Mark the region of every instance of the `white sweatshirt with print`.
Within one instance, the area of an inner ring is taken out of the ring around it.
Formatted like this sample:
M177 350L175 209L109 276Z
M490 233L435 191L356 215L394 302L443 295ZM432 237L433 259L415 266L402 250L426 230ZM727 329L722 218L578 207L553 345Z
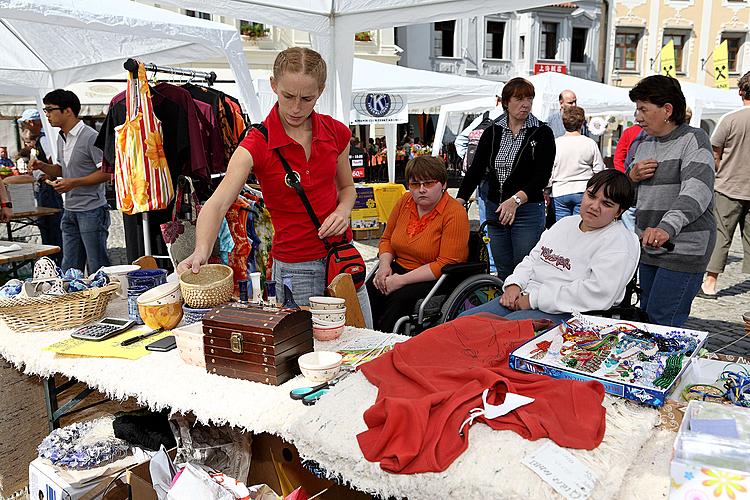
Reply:
M618 303L623 299L626 285L634 275L640 257L640 247L636 235L625 227L619 219L598 230L583 232L579 227L582 217L574 215L562 219L542 234L540 240L531 252L514 270L504 283L504 288L514 283L529 295L531 307L551 314L605 310Z

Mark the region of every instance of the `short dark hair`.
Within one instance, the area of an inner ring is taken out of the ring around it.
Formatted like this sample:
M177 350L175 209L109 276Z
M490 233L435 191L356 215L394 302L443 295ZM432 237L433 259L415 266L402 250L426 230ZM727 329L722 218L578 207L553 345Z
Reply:
M69 107L76 117L80 114L81 106L79 98L71 91L63 89L55 89L44 96L43 101L44 104L51 104L59 107L63 110Z
M738 88L741 94L743 99L750 100L750 71L742 76L738 81Z
M562 119L563 125L566 131L572 132L580 130L581 127L585 120L585 109L576 106L572 106L564 109L562 115Z
M501 101L503 108L507 110L508 104L512 97L516 97L520 99L528 97L535 98L535 90L533 84L524 78L516 77L510 80L503 86L502 90Z
M436 180L443 184L447 184L447 170L444 162L440 157L424 156L418 156L408 161L405 170L405 175L407 182L416 181Z
M634 188L632 183L626 174L614 169L606 169L593 175L589 180L587 184L586 189L596 193L603 188L604 190L604 196L618 204L622 212L628 209L632 206L634 199Z
M685 124L686 101L678 80L674 78L663 75L652 75L640 80L629 92L630 99L634 102L638 100L651 103L660 107L668 103L672 105L673 111L670 119L677 125Z

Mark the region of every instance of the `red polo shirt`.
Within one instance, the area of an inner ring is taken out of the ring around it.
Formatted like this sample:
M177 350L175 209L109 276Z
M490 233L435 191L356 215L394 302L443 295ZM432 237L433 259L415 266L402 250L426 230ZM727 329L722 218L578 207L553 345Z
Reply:
M351 133L346 125L327 115L312 112L312 143L310 159L306 159L303 147L287 135L283 127L276 105L263 122L268 131L268 143L257 129L251 130L239 145L245 149L253 156L253 171L260 183L266 205L269 211L275 231L272 246L273 258L283 262L294 263L324 258L327 252L323 243L318 237L316 230L297 193L285 183L285 170L274 149L278 149L295 172L299 173L304 190L321 224L334 211L338 203L335 179L338 157L348 146ZM351 240L351 232L347 229L347 237Z

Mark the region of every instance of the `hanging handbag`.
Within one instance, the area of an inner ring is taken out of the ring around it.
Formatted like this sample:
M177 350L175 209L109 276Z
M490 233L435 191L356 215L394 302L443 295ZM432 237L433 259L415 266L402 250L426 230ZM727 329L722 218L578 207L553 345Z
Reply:
M366 276L366 267L362 256L352 243L348 241L345 233L340 241L332 241L324 239L323 242L327 250L326 263L326 283L330 284L335 277L342 273L350 274L357 290L364 284ZM301 184L299 174L293 171L291 167L277 148L275 150L286 172L285 183L296 191L316 229L320 230L321 224ZM254 124L252 127L257 129L268 139L267 129L261 124Z
M179 176L177 192L173 209L172 220L160 225L163 238L167 246L168 253L175 269L178 264L194 252L196 240L196 227L197 219L201 206L193 187L192 180L188 177ZM181 219L177 217L185 206L189 206L189 219Z
M174 195L174 189L163 146L161 124L154 113L144 65L139 62L137 79L128 71L128 84L126 90L126 118L124 124L115 128L115 190L118 209L127 214L132 214L167 208Z

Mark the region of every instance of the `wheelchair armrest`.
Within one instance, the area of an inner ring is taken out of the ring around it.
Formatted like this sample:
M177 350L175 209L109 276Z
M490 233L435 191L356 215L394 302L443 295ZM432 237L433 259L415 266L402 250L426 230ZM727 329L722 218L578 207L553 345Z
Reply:
M467 274L471 275L478 274L483 274L487 272L487 264L483 262L463 262L465 263L447 264L441 270L444 275L452 275Z

